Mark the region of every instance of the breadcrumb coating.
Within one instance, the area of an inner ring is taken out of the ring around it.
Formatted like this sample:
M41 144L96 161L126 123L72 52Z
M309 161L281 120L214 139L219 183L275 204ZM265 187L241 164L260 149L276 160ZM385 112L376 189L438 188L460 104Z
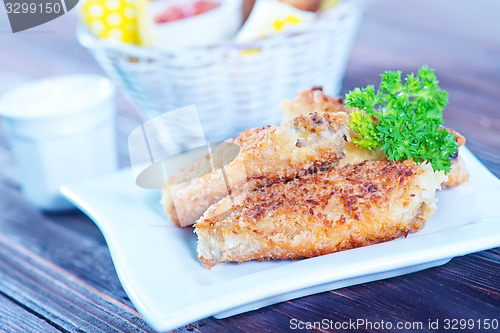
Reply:
M345 113L312 113L297 117L281 125L246 130L239 134L237 138L227 141L237 145L239 152L233 160L228 161L228 154L224 148L212 153L213 160L221 166L228 162L223 169L212 170L209 156L200 159L189 168L182 170L167 181L162 194L162 202L166 211L177 225L184 226L194 223L208 207L230 193L262 187L278 182L291 179L335 166L344 155L344 145L349 140L347 122L348 118Z
M332 113L341 112L350 113L349 107L345 106L342 98L334 98L324 94L322 88L323 87L312 87L314 88L299 92L296 96L294 101L290 101L286 100L281 102L281 111L284 117L282 121L288 121L300 115L304 115L313 112L323 112Z
M445 177L443 172L434 172L429 164L416 165L413 161L392 162L384 161L367 161L361 164L346 166L303 176L290 181L277 183L256 190L237 193L226 197L208 209L195 225L195 231L198 237L198 250L199 258L207 269L221 262L274 259L297 259L311 257L391 240L421 229L436 209L436 191Z

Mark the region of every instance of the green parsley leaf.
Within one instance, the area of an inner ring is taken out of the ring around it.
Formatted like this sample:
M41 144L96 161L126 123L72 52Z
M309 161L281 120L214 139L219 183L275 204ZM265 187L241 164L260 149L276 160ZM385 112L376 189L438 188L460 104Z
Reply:
M363 89L357 88L346 94L345 103L352 109L358 109L351 113L350 126L357 134L359 138L353 138L354 143L366 149L382 149L390 160L404 160L412 158L417 162L428 161L435 171L444 170L446 174L451 168L451 160L457 153L458 145L453 134L448 132L443 126L443 118L442 111L448 103L448 93L441 89L433 70L424 65L418 72L417 76L410 73L402 83L402 71L387 71L381 75L382 80L377 94L372 84Z

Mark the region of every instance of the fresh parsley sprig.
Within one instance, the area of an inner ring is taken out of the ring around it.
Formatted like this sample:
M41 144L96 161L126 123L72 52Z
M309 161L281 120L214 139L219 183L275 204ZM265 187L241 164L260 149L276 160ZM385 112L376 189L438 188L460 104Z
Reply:
M412 158L419 162L428 161L435 171L443 170L447 173L451 168L451 158L457 154L458 145L453 134L449 133L442 125L443 121L442 111L448 103L448 95L446 91L440 89L438 81L433 70L424 65L418 72L417 77L413 74L408 74L404 84L401 79L401 71L387 71L381 75L382 80L377 94L374 87L370 85L363 89L357 88L347 94L345 100L346 105L355 110L351 113L350 126L360 138L353 138L354 143L364 148L371 149L382 149L390 160L404 160Z

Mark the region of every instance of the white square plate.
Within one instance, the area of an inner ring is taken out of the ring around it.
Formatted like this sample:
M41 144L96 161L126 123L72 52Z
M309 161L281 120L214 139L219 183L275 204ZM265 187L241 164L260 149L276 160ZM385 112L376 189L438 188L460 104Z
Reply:
M159 203L160 197L158 192L137 187L130 168L105 177L62 187L63 194L93 219L104 235L120 280L125 290L138 310L154 329L162 331L172 329L212 315L221 318L290 299L352 285L400 275L443 264L454 257L494 247L500 246L500 181L493 175L465 148L461 153L465 159L471 176L470 182L459 187L438 192L439 210L420 232L389 242L298 261L247 262L240 264L220 264L210 270L205 269L197 258L196 237L191 228L183 229L174 226L165 216Z

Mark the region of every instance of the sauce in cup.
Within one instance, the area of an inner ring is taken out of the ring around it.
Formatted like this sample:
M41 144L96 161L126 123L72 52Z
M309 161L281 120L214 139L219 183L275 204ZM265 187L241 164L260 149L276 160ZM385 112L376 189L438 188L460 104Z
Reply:
M0 113L5 119L6 128L10 136L11 148L22 180L22 192L31 203L44 210L53 211L72 209L74 207L60 195L59 190L61 185L111 172L117 168L117 163L114 124L115 111L113 98L115 91L108 79L96 75L77 74L47 78L31 82L9 90L0 99Z

